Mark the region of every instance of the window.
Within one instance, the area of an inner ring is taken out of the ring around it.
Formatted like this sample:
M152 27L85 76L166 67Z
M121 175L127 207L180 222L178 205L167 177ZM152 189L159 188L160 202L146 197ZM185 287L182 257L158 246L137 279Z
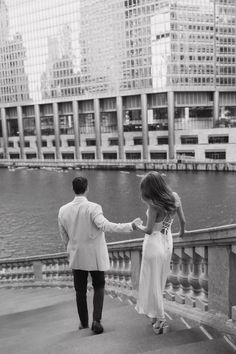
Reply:
M161 137L157 138L157 144L160 145L168 145L168 137L162 136L164 137Z
M53 153L44 153L43 155L45 160L46 159L53 159L54 161L55 157L55 154Z
M47 141L46 140L42 140L41 145L42 143L42 147L47 147Z
M29 148L30 146L30 141L25 141L24 143L24 147Z
M26 159L36 159L37 157L36 153L27 153L26 155Z
M56 141L54 140L52 140L52 144L55 148L56 144ZM60 147L62 145L61 140L59 141Z
M196 136L181 136L181 144L198 144L198 137Z
M96 146L96 139L86 139L86 145L89 146Z
M177 151L176 155L177 154L178 156L185 157L183 156L191 157L195 157L195 152L193 151Z
M142 159L141 158L141 152L126 152L126 159L128 160L133 160L131 159L136 160Z
M8 147L13 148L14 146L14 142L10 141L8 143Z
M90 160L91 159L95 159L95 153L82 153L82 159L86 159Z
M29 135L34 136L35 134L35 128L36 130L35 119L33 118L29 118L25 117L24 119L23 117L23 124L24 136L31 136Z
M205 158L207 158L215 160L225 160L226 158L226 152L224 151L205 151Z
M227 136L209 136L208 139L208 143L211 144L227 143L229 142L229 137Z
M135 137L133 138L134 144L135 145L142 145L143 144L143 140L142 137Z
M67 143L68 147L75 146L75 141L71 139L66 141L68 142Z
M106 159L116 160L117 158L117 153L115 152L106 152L108 153L103 153L103 158Z
M73 160L74 158L74 153L62 153L62 159L65 160Z
M19 159L20 157L21 156L17 153L13 153L11 154L10 155L10 159Z
M54 124L53 117L48 116L46 117L41 117L40 124L41 122L41 134L44 135L54 135Z
M167 158L167 152L150 152L150 158L156 160L166 160Z
M118 138L110 138L109 141L109 145L112 146L118 146L119 145L119 141Z

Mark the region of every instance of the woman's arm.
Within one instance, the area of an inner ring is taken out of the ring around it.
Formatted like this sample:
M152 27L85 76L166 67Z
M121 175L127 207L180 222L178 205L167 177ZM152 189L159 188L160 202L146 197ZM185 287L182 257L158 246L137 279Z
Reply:
M181 202L180 201L180 205L177 208L177 213L179 221L180 229L179 235L177 236L182 237L184 234L185 230L185 226L186 222L184 213Z
M157 210L153 207L149 206L148 211L147 220L147 224L145 225L137 225L136 223L137 230L139 230L146 234L151 234L153 230L154 225L156 221L157 215Z

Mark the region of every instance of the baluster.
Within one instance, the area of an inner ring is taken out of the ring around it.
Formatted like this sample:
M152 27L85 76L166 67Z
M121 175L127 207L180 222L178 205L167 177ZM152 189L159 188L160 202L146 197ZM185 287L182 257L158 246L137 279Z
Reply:
M18 279L19 282L23 282L24 280L24 263L20 263L18 266L18 272L19 270Z
M10 264L6 266L6 274L7 282L12 281L13 266L13 264Z
M176 249L174 248L172 256L171 267L170 274L169 272L168 278L168 282L170 282L171 286L171 288L165 292L165 296L168 300L173 301L175 300L175 296L178 290L179 290L180 284L178 279L180 266L180 257L175 253Z
M55 260L54 271L54 277L58 282L59 278L59 260L57 259Z
M192 249L188 250L188 249L181 248L183 249L176 249L176 251L175 251L181 259L181 270L179 274L179 278L180 288L175 297L175 301L179 303L184 304L185 302L186 295L190 294L191 286L188 278L190 273L190 269L191 253ZM190 255L189 256L188 251L190 251Z
M3 282L3 284L6 280L6 264L2 264L1 269L1 282Z
M118 252L112 252L113 266L112 272L113 274L113 287L117 287L118 285L118 280L119 268L118 268L119 266L118 261L119 257L118 256Z
M128 290L132 290L131 272L131 252L129 251L124 251L124 263L125 267L124 268L125 286Z
M124 284L125 280L124 273L125 266L124 257L123 251L119 251L118 254L118 286L119 288L123 287L124 289Z
M69 280L70 280L72 273L73 272L69 269L68 264L66 259L62 259L61 262L61 272L62 280L66 281Z
M105 276L105 280L108 287L110 287L112 285L113 275L113 261L112 254L113 253L109 252L109 256L110 268L106 271Z
M186 304L190 305L193 307L197 306L196 305L196 299L199 295L200 296L202 289L199 281L200 279L201 271L201 267L202 259L195 251L195 249L193 249L193 257L192 271L189 276L189 282L191 286L191 290L189 294L189 295L186 296Z
M10 280L14 282L15 281L17 280L17 263L12 263L12 265L10 275Z
M199 248L195 248L195 252L202 257L202 265L203 271L201 272L199 282L201 286L201 290L202 290L200 295L196 300L196 307L200 308L205 311L209 310L208 309L208 248L206 247L197 247Z
M135 292L137 297L137 293L139 285L139 281L141 264L142 255L142 251L138 249L131 251L131 276L132 290L135 295Z
M34 280L34 276L33 263L31 262L27 262L27 268L26 266L27 270L27 275L29 280Z
M42 260L42 276L43 280L47 280L47 268L46 261L44 260Z
M45 263L46 266L45 269L46 267L45 271L46 279L47 281L49 280L50 282L52 275L52 263L51 265L50 260L46 260Z
M62 259L58 258L60 259L57 259L57 276L58 280L63 281L64 279L62 269L63 268L62 265Z

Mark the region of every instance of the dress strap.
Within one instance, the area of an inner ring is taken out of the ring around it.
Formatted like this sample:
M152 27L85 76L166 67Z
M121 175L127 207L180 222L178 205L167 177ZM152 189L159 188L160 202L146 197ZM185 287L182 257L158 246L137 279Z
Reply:
M162 221L162 225L161 232L163 235L167 235L171 225L173 221L173 218L169 215L171 214L167 214Z

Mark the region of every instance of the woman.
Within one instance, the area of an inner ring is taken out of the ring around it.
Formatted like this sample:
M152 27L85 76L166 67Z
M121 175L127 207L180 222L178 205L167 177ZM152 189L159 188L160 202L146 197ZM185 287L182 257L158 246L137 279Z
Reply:
M152 319L153 330L156 334L165 333L168 329L164 313L163 294L168 274L170 270L170 266L173 244L171 231L171 227L175 214L177 213L180 225L180 231L179 236L182 237L185 229L185 219L179 196L171 190L159 172L149 172L142 180L140 186L142 200L148 205L147 214L147 223L145 226L136 224L136 228L145 233L143 245L143 251L141 268L140 273L139 291L136 309L138 313L146 315Z

